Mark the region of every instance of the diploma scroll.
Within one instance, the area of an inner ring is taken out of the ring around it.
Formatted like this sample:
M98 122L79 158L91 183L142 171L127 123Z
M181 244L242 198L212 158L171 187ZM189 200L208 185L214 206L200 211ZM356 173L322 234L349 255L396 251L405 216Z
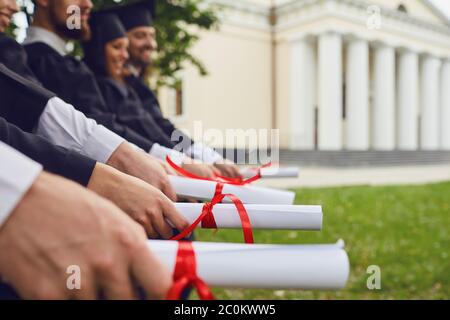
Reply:
M243 203L252 204L277 204L292 205L295 197L295 192L280 190L244 185L246 186L238 186L229 184L225 184L222 194L233 194L240 199ZM214 197L217 183L212 181L200 180L170 175L169 179L178 196L194 198L200 200L204 200L209 201ZM229 201L227 198L225 201Z
M341 289L346 285L349 275L349 260L344 248L344 244L342 240L335 244L327 245L275 245L214 243L196 242L192 243L195 253L198 276L206 282L210 287L230 288L291 289L316 290L334 290ZM173 272L175 265L178 246L178 242L172 241L149 240L148 245L151 251Z
M301 230L322 230L322 225L323 215L321 206L285 205L272 205L246 204L245 208L249 217L253 229ZM242 228L242 223L234 205L230 204L216 204L213 209L214 218L218 228ZM177 209L187 220L191 224L199 217L202 211L203 204L177 203L175 205Z
M267 168L263 168L259 169L260 171L261 178L297 178L299 175L299 168L297 167L265 167ZM246 168L241 170L241 174L242 174L244 178L249 178L253 176L258 173L257 169L250 168Z

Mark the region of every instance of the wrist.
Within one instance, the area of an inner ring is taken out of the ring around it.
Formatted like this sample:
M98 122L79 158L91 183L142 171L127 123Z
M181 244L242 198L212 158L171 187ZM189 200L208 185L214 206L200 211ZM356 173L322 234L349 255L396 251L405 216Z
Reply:
M140 152L133 148L131 144L124 142L117 148L108 160L106 164L122 172L127 173L127 170L130 159L134 156L135 152Z
M111 199L114 195L121 185L121 173L109 166L101 163L97 163L92 174L87 187L90 190L107 199Z

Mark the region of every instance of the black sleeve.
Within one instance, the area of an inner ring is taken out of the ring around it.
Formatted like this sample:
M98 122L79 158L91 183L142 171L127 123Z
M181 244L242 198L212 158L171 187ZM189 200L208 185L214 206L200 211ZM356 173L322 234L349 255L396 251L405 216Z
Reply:
M29 66L44 86L46 88L54 92L63 100L71 104L77 109L82 112L88 117L93 119L124 138L128 141L135 144L146 151L150 150L154 142L136 132L122 123L118 122L116 116L108 111L108 109L103 99L93 74L84 63L74 58L60 56L57 52L53 52L51 48L45 48L46 44L37 43L25 46L28 56Z
M84 186L87 186L95 166L96 162L73 151L70 151L64 148L55 146L46 140L42 138L32 134L24 132L17 127L0 118L0 140L24 154L35 161L41 163L46 171L59 175L79 183Z
M155 122L166 135L171 138L174 131L178 130L180 135L180 140L174 142L177 144L183 141L184 144L192 145L194 142L191 138L180 130L177 129L172 122L163 115L160 107L159 102L155 95L150 88L146 85L142 79L135 77L129 77L127 80L130 85L135 91L139 97L141 101L144 110L151 115Z
M25 131L32 131L37 124L41 115L50 99L56 95L45 89L37 83L25 78L18 74L12 71L4 65L0 63L0 106L0 116L5 118L10 122L18 126Z
M32 81L39 82L31 70L28 66L27 55L25 51L21 45L14 39L10 37L3 33L0 33L0 63L2 63L11 70Z
M151 115L144 111L140 99L131 87L123 88L128 93L121 92L111 79L100 77L96 79L106 104L115 115L116 115L118 122L128 126L141 135L152 141L168 148L173 148L175 145L165 133L160 128Z

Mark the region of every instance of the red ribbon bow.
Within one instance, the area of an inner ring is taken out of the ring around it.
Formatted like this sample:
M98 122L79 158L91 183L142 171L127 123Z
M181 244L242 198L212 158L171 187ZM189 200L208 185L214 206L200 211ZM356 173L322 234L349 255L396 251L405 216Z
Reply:
M215 175L213 179L199 176L188 171L182 168L176 164L167 155L166 160L171 167L180 174L186 177L194 179L201 180L212 181L220 183L224 183L241 186L248 184L261 179L261 169L267 167L271 166L271 163L266 164L256 169L256 175L247 179L243 179L242 177L238 178L230 178L219 175Z
M174 282L167 296L167 300L179 300L183 291L183 290L194 285L201 300L215 300L215 299L209 287L197 274L195 251L191 242L179 242L179 244L176 261L173 280Z
M242 202L239 198L232 194L224 194L222 193L224 185L221 183L217 183L216 187L215 194L211 202L207 203L203 207L202 212L198 218L187 228L178 235L172 238L171 240L181 240L187 236L201 223L203 228L217 229L217 225L213 213L213 207L217 204L222 202L224 198L228 197L233 203L235 205L241 220L245 243L251 244L254 243L253 236L252 228L249 216Z

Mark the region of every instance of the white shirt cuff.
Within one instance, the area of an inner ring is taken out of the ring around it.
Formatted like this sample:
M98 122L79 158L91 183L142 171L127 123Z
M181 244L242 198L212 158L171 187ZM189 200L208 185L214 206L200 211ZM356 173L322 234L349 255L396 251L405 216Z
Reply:
M192 155L193 159L199 160L207 164L213 164L217 162L223 161L223 157L213 149L200 143L195 143L187 150L187 154Z
M125 142L125 139L112 132L108 129L101 125L97 125L88 139L85 143L83 148L82 153L95 160L102 163L106 163L115 151L121 144Z
M45 109L39 120L36 133L51 141L54 144L78 151L78 152L99 162L106 163L114 152L125 140L113 132L98 124L92 119L87 118L84 114L75 109L72 105L66 103L57 97L55 97L49 100Z
M166 161L166 157L169 156L172 161L179 166L181 166L186 159L186 156L182 153L172 149L167 148L156 143L154 143L149 153L149 154L161 160Z
M42 171L42 167L40 164L33 161L14 149L0 142L0 160L2 164L0 167L0 227L6 221L10 214L14 209Z

